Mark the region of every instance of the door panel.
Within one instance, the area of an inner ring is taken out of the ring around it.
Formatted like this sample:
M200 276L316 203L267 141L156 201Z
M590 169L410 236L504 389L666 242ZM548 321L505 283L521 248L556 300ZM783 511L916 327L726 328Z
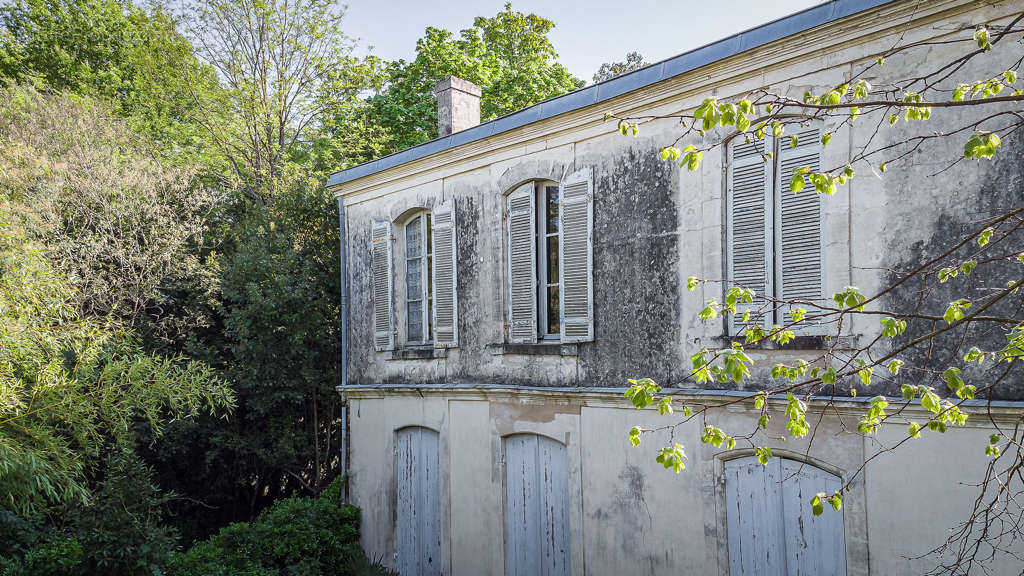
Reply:
M398 431L396 441L397 504L396 508L396 568L401 576L441 576L440 537L439 443L438 432L424 428L410 427Z
M552 439L530 434L521 434L505 438L506 498L506 572L509 576L566 576L570 573L568 503L568 468L566 447Z
M821 516L813 516L810 501L819 491L830 494L841 487L841 480L834 475L809 464L782 458L771 458L766 466L761 466L753 456L726 461L725 466L726 508L730 574L734 576L748 575L785 576L846 576L845 534L842 511L834 511L828 506Z

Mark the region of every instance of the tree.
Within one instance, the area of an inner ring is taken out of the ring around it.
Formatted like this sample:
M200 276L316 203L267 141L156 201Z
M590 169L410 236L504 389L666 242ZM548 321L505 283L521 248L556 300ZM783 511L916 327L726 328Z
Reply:
M894 445L881 447L878 454L890 453L926 434L940 434L969 420L963 403L975 398L990 401L1011 395L1024 357L1024 216L1019 189L986 191L986 208L992 212L981 219L947 223L956 230L952 242L924 246L910 264L893 271L879 290L866 294L852 285L825 301L775 298L724 279L690 277L687 287L721 293L705 302L699 318L706 322L729 318L743 328L737 341L721 349L703 348L693 355L685 381L701 386L731 383L759 389L725 403L752 406L761 415L753 430L725 430L716 423L713 411L697 402L674 407L671 393L649 378L633 380L626 395L637 408L656 406L661 414L681 414L677 421L652 429L633 427L628 436L634 446L654 431L673 431L686 421L703 423L702 442L718 448L749 447L767 465L774 444L763 432L773 418L784 418L786 436L813 439L821 418L811 416L809 404L816 401L818 411L831 408L838 397L868 390L878 394L868 401L855 430L871 438L882 425L902 422L901 411L919 405L928 416L925 422L906 422L905 436ZM795 147L799 141L792 131L814 120L828 119L835 128L821 134L821 144L827 146L833 134L855 123L869 123L873 135L852 147L848 164L820 170L801 165L782 175L793 193L831 195L865 171L881 178L912 165L914 152L942 150L932 145L953 140L961 152L947 160L939 175L959 163L998 160L1004 141L1024 126L1024 96L1016 81L1023 59L1016 53L999 52L1024 37L1023 13L1004 25L978 28L951 38L898 43L855 71L847 82L819 93L806 92L801 99L773 89L757 89L728 102L708 97L694 112L655 117L616 117L620 133L636 135L645 123L666 117L683 123L678 140L660 149L661 157L698 171L704 153L722 145L725 137L738 131L749 143L772 137ZM997 430L979 450L991 457L971 514L933 553L939 558L934 574L970 574L1001 554L1014 555L1024 514L1020 478L1024 468L1024 417L1008 428L986 421ZM784 348L807 325L824 331L830 342L821 353L792 363L770 366L770 379L756 376L761 368L747 350L765 341ZM888 59L910 57L940 45L963 47L959 55L875 87L866 78L880 73ZM838 510L850 488L877 455L872 455L853 471L839 490L819 493L810 502L816 515L829 506ZM685 469L685 447L671 440L657 452L656 461L677 472ZM851 346L840 341L851 320L878 327L864 342ZM766 328L750 320L773 310L785 314L786 321ZM1019 160L1020 145L1007 162ZM937 127L933 115L944 119Z
M193 57L191 43L178 31L176 21L160 7L145 9L135 6L128 0L17 0L0 7L0 76L16 84L32 83L38 89L86 95L106 101L116 115L127 119L132 128L161 144L168 161L187 164L201 155L196 148L203 147L202 136L194 119L195 107L186 86L181 80L183 75L193 79L193 91L205 94L216 87L216 76Z
M593 78L594 83L605 81L648 65L648 63L644 61L643 56L638 52L635 51L627 53L625 61L619 62L603 63Z
M503 11L491 18L477 17L472 27L461 31L457 39L451 31L430 27L417 43L417 57L411 62L400 60L389 65L387 86L384 91L371 99L373 115L388 132L391 140L386 150L395 151L432 139L437 133L436 102L432 92L436 82L450 75L468 80L482 88L481 120L486 121L518 110L544 100L582 87L585 82L572 76L565 67L557 62L557 54L547 35L556 24L537 15L513 11L510 3L506 3Z
M166 346L192 329L210 323L206 310L176 301L176 293L185 290L201 294L214 288L213 269L204 245L205 228L214 209L214 195L199 181L195 167L170 167L157 160L154 144L136 135L103 104L59 95L45 96L34 90L14 87L0 90L6 104L0 112L0 162L6 171L0 179L0 188L18 199L21 209L16 213L30 239L43 249L49 262L75 286L72 294L77 309L86 317L105 317L141 333L155 347Z
M216 147L228 159L237 184L249 199L262 204L273 192L276 184L285 177L290 164L309 152L322 116L354 103L359 93L372 84L379 62L375 59L363 60L353 56L354 43L340 30L344 13L325 0L273 1L269 2L213 0L201 0L189 13L195 25L191 33L198 56L216 70L225 88L213 98L204 98L201 92L202 78L188 77L188 85L194 89L193 101L204 111L200 119Z
M203 412L217 414L231 409L234 399L231 389L204 365L181 358L145 354L132 334L104 319L82 317L74 304L74 291L48 266L41 253L7 224L0 232L0 385L0 497L7 506L23 513L51 506L86 502L90 497L86 475L108 446L131 450L135 420L142 421L157 435L169 419L194 417ZM0 202L0 213L5 224L12 221L11 211L19 209L5 192Z

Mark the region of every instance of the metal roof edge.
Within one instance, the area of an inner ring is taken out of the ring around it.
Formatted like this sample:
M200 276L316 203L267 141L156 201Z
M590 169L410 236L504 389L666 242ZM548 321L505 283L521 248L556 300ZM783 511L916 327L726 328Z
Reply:
M892 0L832 0L733 35L628 73L555 97L451 135L429 141L359 165L332 173L326 187L333 187L449 149L608 100L621 95L680 75L729 57L852 15L896 1Z

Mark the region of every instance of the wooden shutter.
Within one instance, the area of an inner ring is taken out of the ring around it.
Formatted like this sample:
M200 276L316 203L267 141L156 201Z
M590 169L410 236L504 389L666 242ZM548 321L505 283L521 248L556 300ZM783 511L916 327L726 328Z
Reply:
M377 351L393 349L394 345L394 333L392 325L392 291L393 293L391 266L392 256L392 238L391 223L387 221L373 221L372 226L371 270L372 282L372 302L374 322L374 346Z
M768 138L747 143L743 138L734 138L728 147L727 186L727 263L730 286L737 285L754 290L758 298L772 294L771 264L772 260L771 210L773 163L765 158L771 150L772 140ZM751 324L759 323L767 328L772 322L771 308L756 299L753 304L737 306L738 315L730 318L730 333L738 334L742 327L742 313L745 308L751 309Z
M814 495L820 492L831 494L842 486L841 479L809 464L782 458L771 458L766 466L761 466L753 456L726 461L725 466L725 482L728 547L730 575L785 576L846 576L845 530L842 511L833 511L828 504L822 516L814 516L810 503Z
M505 438L506 508L506 575L511 576L568 576L570 572L568 477L567 451L565 446L549 438L531 434L518 434Z
M508 265L509 269L508 283L509 289L508 333L509 341L515 343L536 343L537 335L536 225L534 186L532 182L523 185L508 195L507 200Z
M725 485L729 566L731 576L786 576L785 538L781 524L781 516L783 512L782 494L780 488L782 476L779 458L771 458L767 466L763 466L752 456L725 461Z
M815 517L810 502L814 495L821 492L831 495L843 485L839 477L808 464L788 459L781 459L783 513L782 518L786 544L786 561L788 574L796 576L846 576L845 530L842 511L834 511L826 502L824 513Z
M592 235L593 227L593 183L592 170L588 168L569 174L560 184L559 268L560 288L561 342L581 342L594 340Z
M441 575L439 451L438 432L420 427L400 429L396 435L396 565L398 573L403 576L428 576Z
M776 294L780 300L803 300L819 302L823 299L823 267L824 262L822 218L822 198L805 177L805 188L797 194L790 191L789 183L795 168L809 167L812 172L820 170L821 162L820 131L816 126L798 131L798 147L792 148L788 139L780 141L777 159L777 192L775 202L775 235L776 255L775 272ZM805 304L795 304L809 311L805 320L799 325L801 333L820 332L822 327L814 326L815 319L814 308ZM783 325L791 321L787 306L779 310L776 323Z
M433 288L434 334L435 348L454 347L458 345L457 267L457 253L454 199L449 199L433 210L432 215Z

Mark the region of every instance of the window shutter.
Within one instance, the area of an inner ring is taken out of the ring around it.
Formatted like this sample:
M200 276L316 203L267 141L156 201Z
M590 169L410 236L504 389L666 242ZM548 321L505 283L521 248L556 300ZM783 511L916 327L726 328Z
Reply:
M821 145L819 128L813 127L797 132L798 147L790 147L788 139L780 142L780 149L777 157L779 190L775 203L775 227L777 252L776 273L776 295L783 300L801 300L819 302L823 299L823 260L822 199L805 176L805 187L800 193L790 192L789 183L795 168L809 167L812 172L820 170ZM814 307L798 304L793 307L803 307L809 312L799 326L802 333L816 332ZM776 323L783 325L792 319L785 313L791 306L780 309Z
M592 239L593 223L593 183L592 170L588 168L569 174L560 184L559 269L561 288L560 298L561 328L561 342L584 342L594 340Z
M738 285L754 290L758 298L770 295L772 290L771 261L770 209L773 163L765 160L773 141L769 138L747 142L740 138L734 138L728 148L727 187L727 256L728 276L731 285ZM766 328L772 324L771 307L756 298L754 303L737 306L737 315L730 317L730 334L738 334L743 326L742 315L745 307L751 310L751 324L763 324Z
M371 273L372 277L372 302L374 321L374 346L377 351L389 350L394 348L394 332L392 326L392 275L391 271L392 251L392 236L391 223L387 221L376 221L372 223Z
M435 347L441 348L458 346L458 338L457 273L457 252L455 222L455 208L454 199L449 199L432 211L433 273L432 285L433 289L434 331Z
M508 195L506 212L508 240L509 289L508 336L511 343L535 343L537 338L537 308L535 196L533 182L523 185Z

